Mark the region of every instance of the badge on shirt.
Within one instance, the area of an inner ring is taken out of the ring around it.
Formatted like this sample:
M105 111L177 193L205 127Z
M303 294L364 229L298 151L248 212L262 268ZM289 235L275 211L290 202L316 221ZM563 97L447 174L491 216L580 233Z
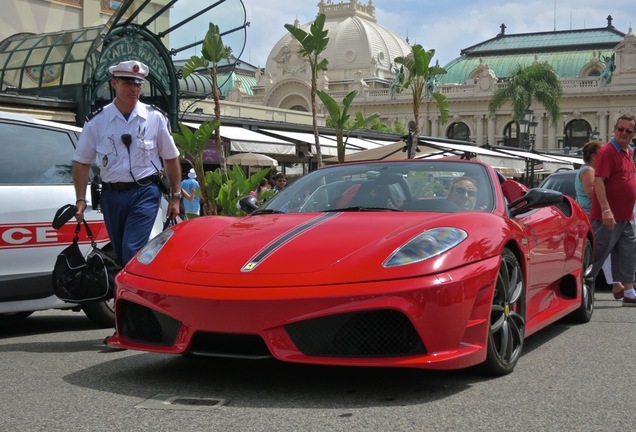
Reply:
M102 166L105 167L107 166L108 162L108 156L106 155L104 155L102 159Z

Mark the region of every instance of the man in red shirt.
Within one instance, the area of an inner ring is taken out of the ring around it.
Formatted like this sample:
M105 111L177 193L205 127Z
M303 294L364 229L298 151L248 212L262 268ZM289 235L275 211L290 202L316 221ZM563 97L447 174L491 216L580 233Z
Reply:
M593 275L597 274L608 255L612 253L612 272L615 283L614 298L623 300L623 306L636 306L636 293L634 289L634 276L636 269L636 224L634 220L634 206L636 202L636 168L633 158L633 152L629 146L636 130L636 120L634 116L626 114L619 117L615 125L613 139L598 150L595 165L594 190L590 215L595 235L595 251Z

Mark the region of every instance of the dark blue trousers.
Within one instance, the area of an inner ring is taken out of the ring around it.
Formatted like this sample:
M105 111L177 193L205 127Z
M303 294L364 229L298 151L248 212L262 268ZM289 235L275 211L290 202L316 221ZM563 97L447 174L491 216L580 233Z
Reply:
M148 242L160 204L161 194L158 187L154 182L149 185L124 191L103 190L101 196L102 210L106 227L114 250L121 261L124 265Z

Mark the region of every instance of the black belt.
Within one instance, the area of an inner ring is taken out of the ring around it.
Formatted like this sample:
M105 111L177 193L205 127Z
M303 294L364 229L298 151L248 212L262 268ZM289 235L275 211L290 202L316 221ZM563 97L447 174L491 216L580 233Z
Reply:
M156 176L152 175L138 180L137 182L122 182L106 183L102 183L103 190L108 191L113 191L122 192L137 188L148 186L154 182Z

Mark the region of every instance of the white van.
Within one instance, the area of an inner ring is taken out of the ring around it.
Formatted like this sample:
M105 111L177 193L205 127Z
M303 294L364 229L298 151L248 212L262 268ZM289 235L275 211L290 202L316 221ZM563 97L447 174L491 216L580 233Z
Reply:
M75 304L62 301L53 294L51 273L58 253L72 242L75 232L76 222L74 218L58 230L52 229L52 221L57 210L64 205L75 203L75 194L71 174L73 152L81 131L78 127L34 119L28 115L0 112L0 322L17 320L27 317L35 311L50 309L62 309L83 310L92 321L101 326L114 327L113 301ZM91 207L91 197L87 196L87 209L85 216L100 247L107 246L108 238L101 213ZM152 235L161 231L163 221L159 213ZM85 236L81 237L84 251L88 252L90 243ZM93 167L91 178L97 174L97 168Z

